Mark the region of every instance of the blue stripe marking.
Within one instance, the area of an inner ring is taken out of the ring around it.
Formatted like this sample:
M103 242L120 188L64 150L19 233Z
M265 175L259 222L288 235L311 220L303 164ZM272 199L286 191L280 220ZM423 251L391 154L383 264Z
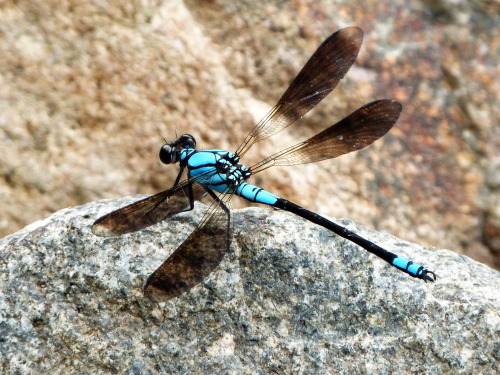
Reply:
M420 265L401 257L396 257L392 262L393 265L400 269L405 270L409 273L416 276L420 276L425 269L424 267Z
M197 152L193 154L189 157L189 159L188 164L190 169L198 169L201 167L213 167L215 166L217 161L220 157L216 154L207 152Z
M274 205L279 198L279 197L263 189L253 185L246 183L241 183L238 187L235 192L238 195L252 202L260 203L268 205Z

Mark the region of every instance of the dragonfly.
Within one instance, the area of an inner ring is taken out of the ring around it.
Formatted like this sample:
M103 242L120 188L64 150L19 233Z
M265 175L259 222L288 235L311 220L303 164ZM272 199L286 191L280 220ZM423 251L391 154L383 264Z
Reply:
M337 157L366 147L387 133L397 121L403 108L398 101L386 99L374 101L361 107L340 121L303 142L275 153L250 167L245 166L239 161L255 143L274 135L291 125L314 107L335 88L353 64L362 44L363 32L359 27L353 26L339 30L328 37L315 51L274 107L254 127L234 153L219 149L197 150L195 138L189 134L182 134L175 142L166 143L161 147L159 157L163 164L179 164L179 172L171 188L126 206L97 219L92 226L92 232L99 236L116 236L140 230L169 218L181 212L192 210L196 201L209 196L212 202L197 227L171 255L148 278L144 287L145 296L156 301L164 301L181 295L203 281L220 263L230 247L232 234L231 213L228 205L231 198L236 195L255 203L259 203L290 212L323 227L356 244L412 277L433 283L437 277L435 273L420 265L395 254L318 214L245 181L253 175L274 166L288 166L316 162ZM180 181L186 171L187 179Z

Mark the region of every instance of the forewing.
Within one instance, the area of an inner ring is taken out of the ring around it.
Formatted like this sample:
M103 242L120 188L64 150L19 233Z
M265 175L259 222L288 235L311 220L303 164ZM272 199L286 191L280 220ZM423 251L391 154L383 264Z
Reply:
M363 33L359 27L348 27L334 33L321 44L308 61L275 106L271 110L254 128L236 152L241 158L254 143L277 133L284 129L309 111L334 89L353 64L356 58L362 43Z
M190 190L192 185L192 197L193 201L200 199L206 193L203 187L194 181L187 181L170 189L151 196L112 212L96 220L92 226L92 231L95 235L102 236L116 236L136 231L148 227L176 214L191 208L191 203Z

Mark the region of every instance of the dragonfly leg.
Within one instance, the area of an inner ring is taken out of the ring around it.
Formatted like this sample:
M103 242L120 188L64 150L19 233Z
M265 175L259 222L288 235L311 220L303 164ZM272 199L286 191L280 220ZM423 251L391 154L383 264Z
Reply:
M177 186L178 185L182 175L186 166L185 163L183 166L181 163L180 167L179 172L174 183L173 187Z
M205 189L207 192L212 198L226 214L227 216L227 228L229 242L228 245L229 248L231 237L231 215L230 210L217 195L218 194L215 194L213 190L206 188Z

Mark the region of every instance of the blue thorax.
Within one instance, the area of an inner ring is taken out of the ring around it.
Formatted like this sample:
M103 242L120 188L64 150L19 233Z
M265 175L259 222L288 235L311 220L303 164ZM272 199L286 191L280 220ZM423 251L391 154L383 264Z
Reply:
M197 151L193 149L183 149L180 155L180 160L186 162L189 173L189 177L195 178L197 182L211 189L220 193L224 193L235 194L253 202L268 204L274 204L279 197L276 196L258 187L245 182L251 175L249 169L240 163L237 156L227 151L215 149L209 150Z

